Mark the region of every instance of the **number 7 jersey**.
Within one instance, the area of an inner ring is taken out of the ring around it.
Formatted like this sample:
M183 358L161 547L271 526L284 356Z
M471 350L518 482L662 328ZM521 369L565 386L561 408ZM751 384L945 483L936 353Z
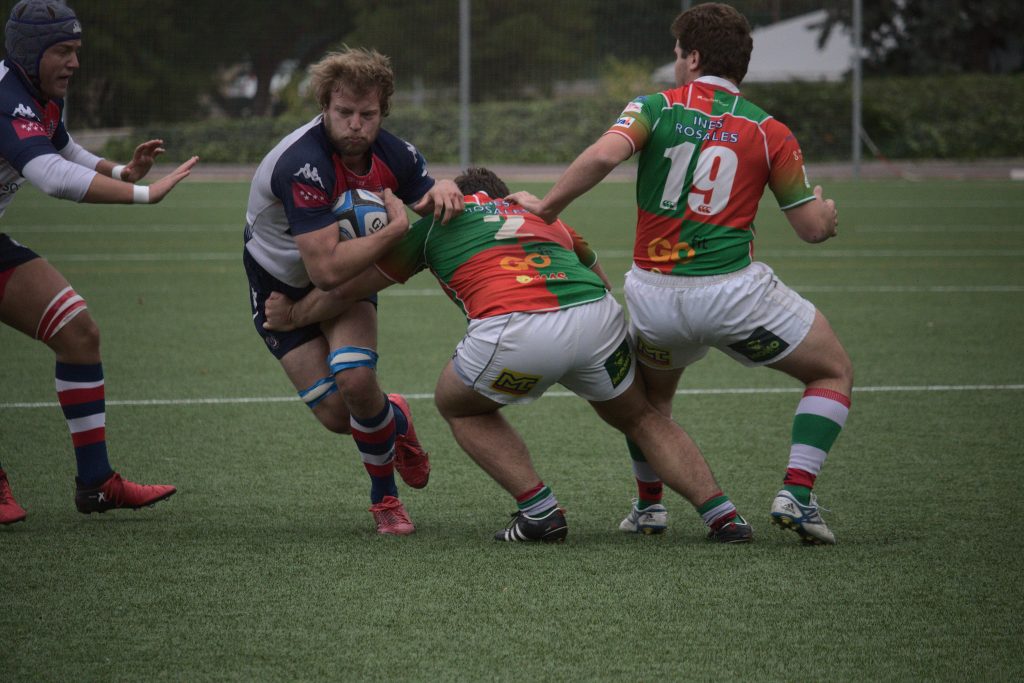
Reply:
M753 259L754 218L766 184L771 189L781 209L790 209L815 198L806 176L801 149L790 129L741 96L735 85L723 78L704 76L688 85L632 100L606 134L618 134L627 138L635 151L640 150L636 187L637 221L633 263L643 269L672 275L700 276L729 273L747 266Z

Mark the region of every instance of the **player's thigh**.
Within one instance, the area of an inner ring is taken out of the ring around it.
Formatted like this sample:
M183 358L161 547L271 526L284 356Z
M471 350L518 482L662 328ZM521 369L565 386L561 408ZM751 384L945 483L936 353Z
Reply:
M332 351L346 347L354 347L375 350L377 346L377 316L376 307L367 300L358 302L337 317L320 325L330 345Z
M491 413L501 408L502 404L492 400L474 390L458 373L455 369L453 361L449 361L446 365L438 379L435 389L435 403L440 414L446 419L472 416L477 415Z
M327 340L320 336L294 348L279 359L281 366L297 391L302 391L331 374L327 363L328 347Z
M326 360L328 352L327 340L320 336L294 348L279 359L280 364L297 392L301 395L311 390L324 380L334 381ZM349 431L349 416L347 407L338 392L329 393L311 408L314 415L322 424L332 431L341 433Z
M645 393L649 401L659 413L668 417L672 417L672 405L683 370L683 368L663 370L654 368L642 363L639 366L643 384L645 388Z
M767 366L784 372L806 384L826 380L834 384L831 388L848 395L852 388L853 376L852 364L846 351L828 321L819 311L815 311L815 318L808 333L792 352L780 361Z
M598 401L591 400L590 404L601 418L609 425L625 434L629 434L645 415L654 410L644 394L642 382L631 382L624 390L614 397L608 400Z
M35 258L14 268L7 280L3 298L0 302L0 321L34 338L43 315L59 293L71 286L58 270L42 258Z

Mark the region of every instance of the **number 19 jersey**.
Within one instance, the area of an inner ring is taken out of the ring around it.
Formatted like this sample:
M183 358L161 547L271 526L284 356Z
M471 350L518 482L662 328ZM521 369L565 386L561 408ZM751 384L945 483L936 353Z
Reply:
M730 273L745 267L753 260L754 218L766 184L771 189L781 209L792 208L815 198L805 172L801 150L790 129L741 96L735 85L723 78L704 76L688 85L632 100L606 134L622 134L640 154L636 187L637 221L633 263L642 269L666 274L700 276Z

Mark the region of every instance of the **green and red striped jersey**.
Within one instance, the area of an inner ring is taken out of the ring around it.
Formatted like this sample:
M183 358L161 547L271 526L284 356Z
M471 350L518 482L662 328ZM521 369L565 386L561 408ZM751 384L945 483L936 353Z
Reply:
M736 86L726 79L705 76L687 85L632 100L606 134L620 134L629 140L635 151L640 150L636 188L637 216L634 261L638 267L659 273L699 276L733 272L747 266L753 259L754 218L766 184L783 210L814 199L799 145L790 129L741 96Z
M449 296L471 320L515 312L541 312L571 307L603 298L606 292L603 282L591 269L598 259L585 240L561 221L549 225L520 206L480 193L466 196L464 212L445 226L431 216L418 220L398 244L376 264L379 270L392 280L403 283L416 272L428 267Z

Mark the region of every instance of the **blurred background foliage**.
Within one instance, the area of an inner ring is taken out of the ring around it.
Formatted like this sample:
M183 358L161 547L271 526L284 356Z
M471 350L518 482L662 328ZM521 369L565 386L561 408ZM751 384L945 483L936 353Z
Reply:
M282 135L317 112L304 89L306 67L328 51L346 45L376 48L392 58L398 88L388 128L415 141L432 161L457 159L459 0L294 0L285 3L274 0L71 0L84 26L82 62L68 96L68 123L74 134L99 129L111 155L148 134L160 135L181 157L196 152L208 161L255 161ZM471 0L472 137L474 156L485 161L567 161L606 127L628 99L667 87L652 80L653 69L673 60L670 24L684 4L677 0L625 3L608 0ZM1008 120L1024 98L1024 5L1017 0L875 0L864 7L864 127L890 157L1005 156L1024 155L1019 125ZM849 154L850 79L840 83L744 83L745 94L795 129L809 157L842 158ZM824 8L828 12L819 29L821 41L851 24L851 2L796 0L734 0L755 28ZM14 0L0 2L5 17Z

